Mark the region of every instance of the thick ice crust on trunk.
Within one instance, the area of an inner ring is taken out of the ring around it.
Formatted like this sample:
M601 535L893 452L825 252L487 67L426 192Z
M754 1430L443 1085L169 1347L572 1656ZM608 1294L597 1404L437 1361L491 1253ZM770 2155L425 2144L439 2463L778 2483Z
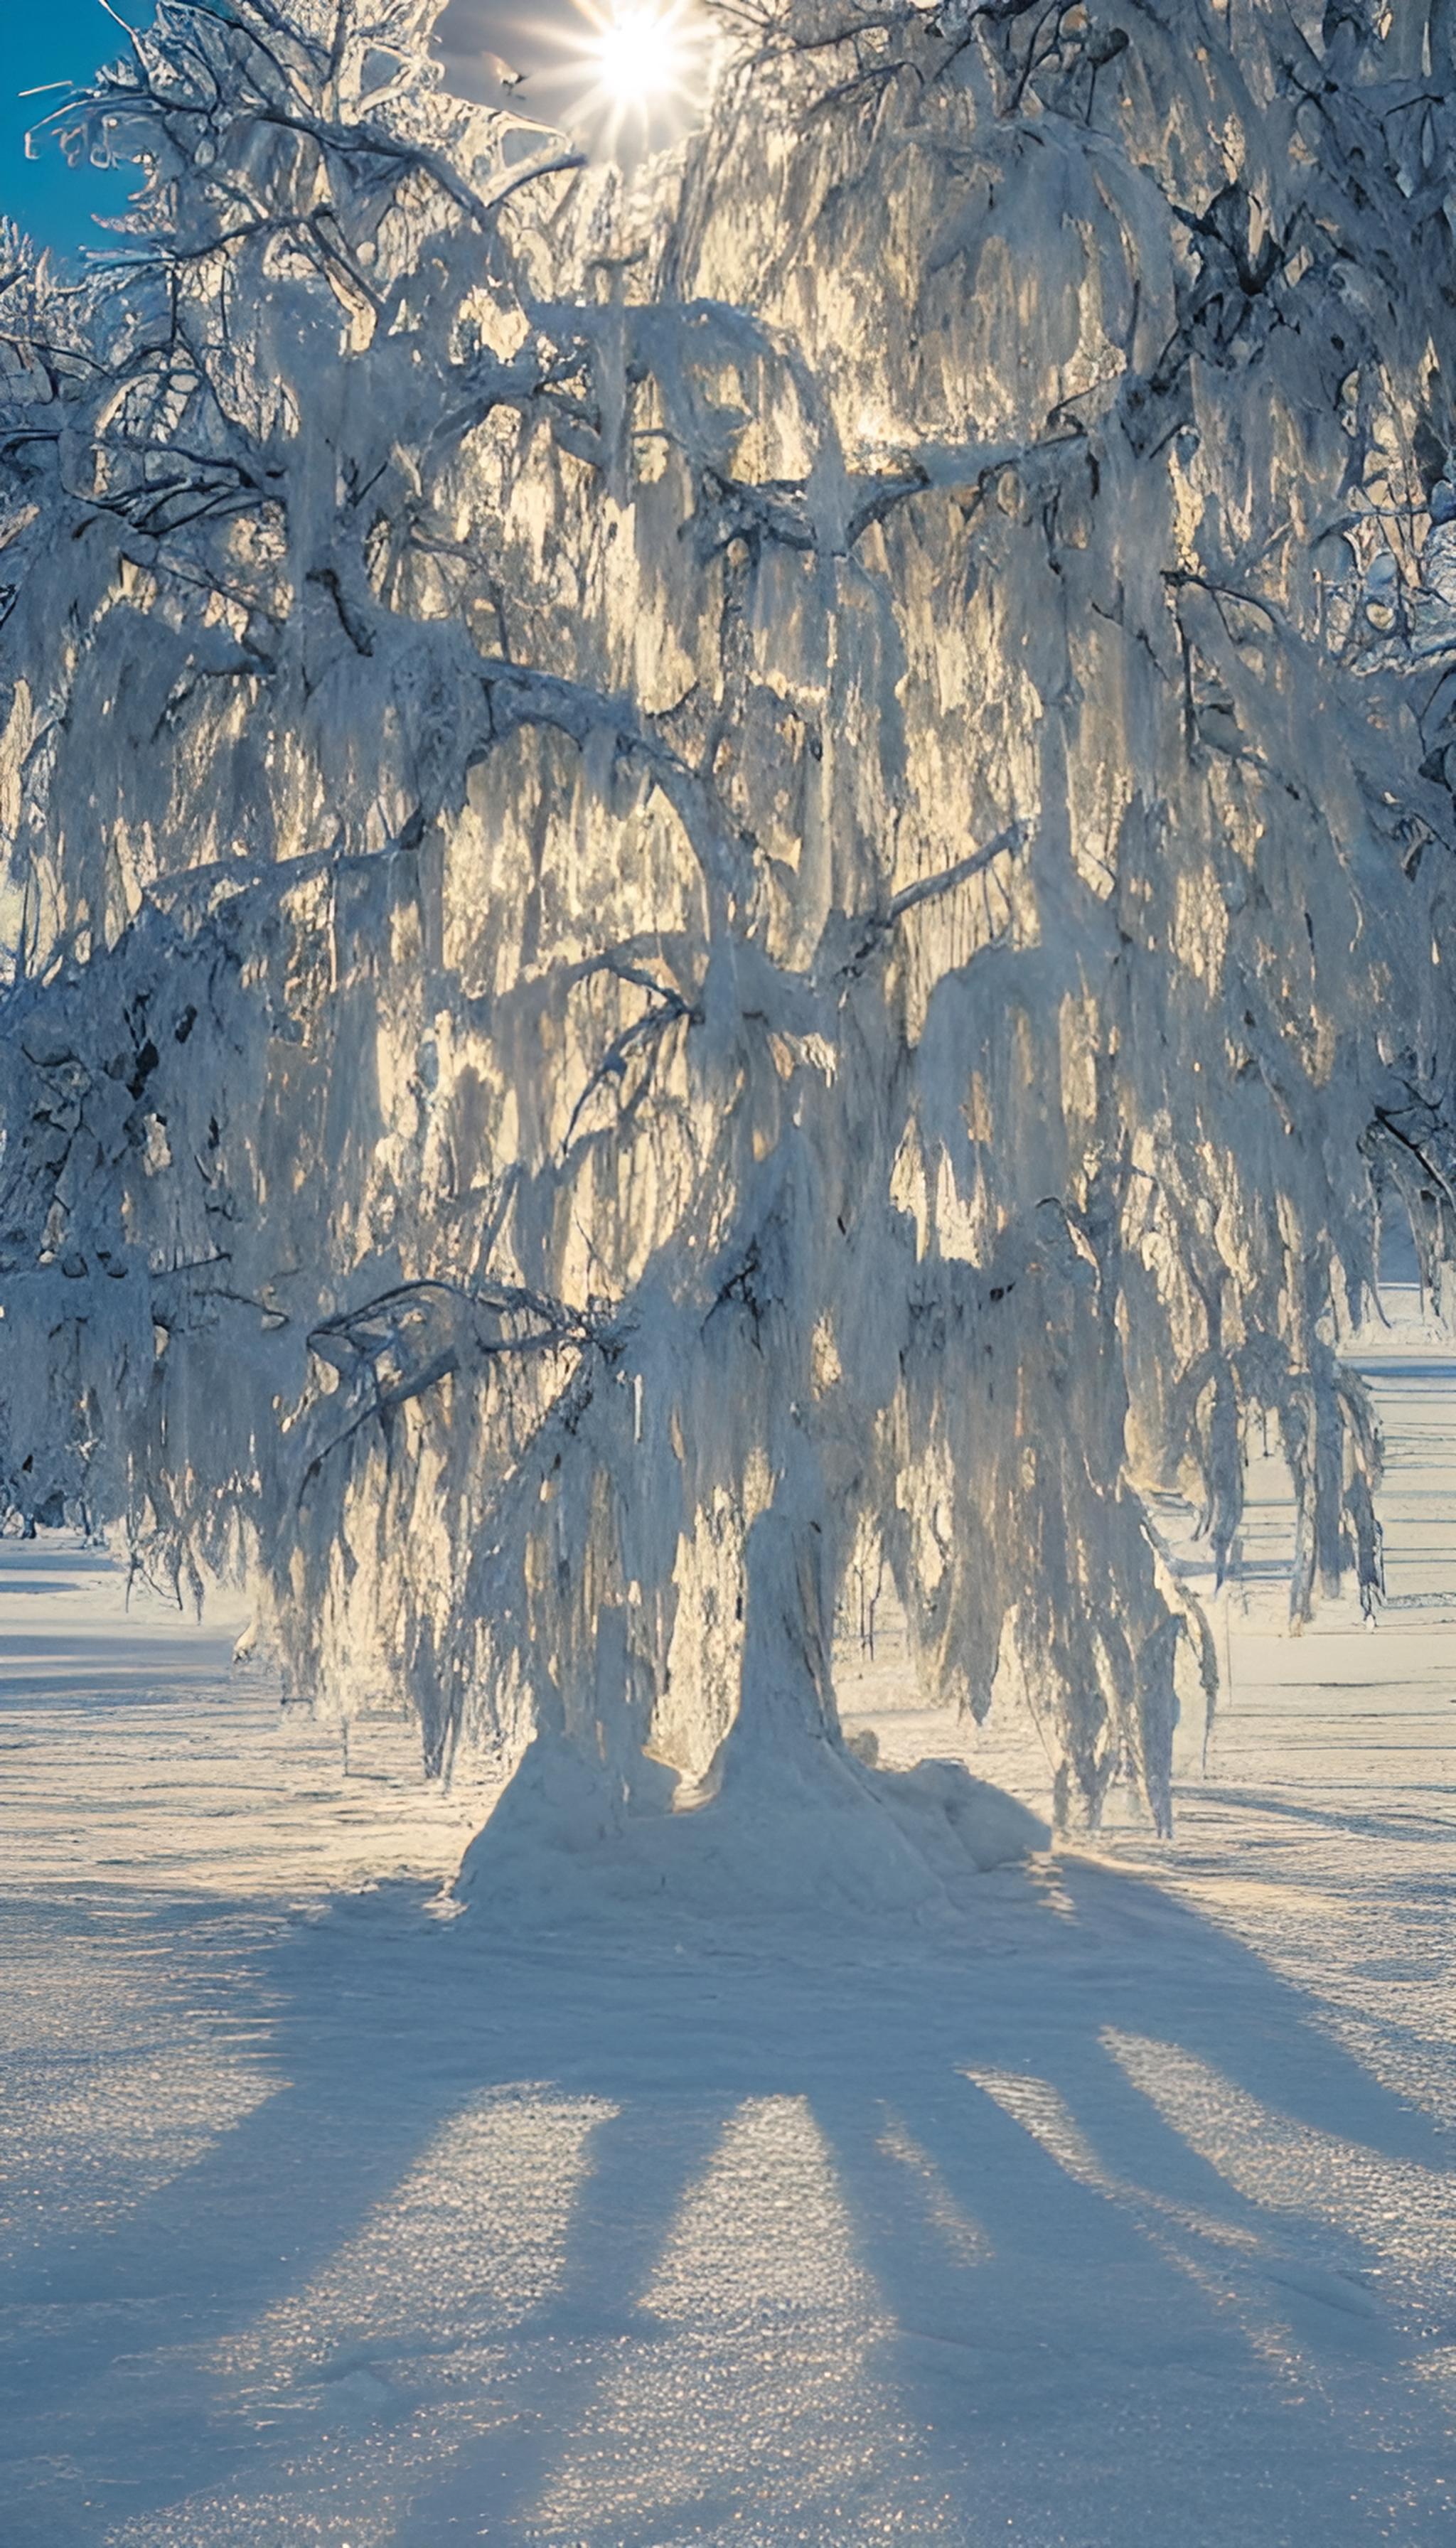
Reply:
M239 0L227 21L167 0L68 130L149 157L150 185L113 271L75 295L12 241L5 265L0 811L13 851L13 980L3 1002L0 1462L11 1510L120 1518L147 1566L250 1568L292 1689L339 1712L384 1700L416 1709L432 1766L465 1743L530 1759L522 1821L571 1791L623 1830L672 1799L743 1775L867 1782L838 1752L829 1651L849 1570L891 1571L928 1693L978 1714L1016 1679L1061 1759L1059 1811L1095 1815L1111 1777L1136 1776L1164 1823L1177 1697L1212 1698L1212 1643L1162 1556L1148 1491L1194 1492L1221 1567L1236 1539L1247 1423L1281 1427L1299 1501L1295 1611L1351 1566L1375 1595L1377 1441L1338 1342L1371 1289L1378 1199L1401 1200L1435 1285L1453 1234L1449 976L1456 718L1455 342L1447 294L1456 146L1449 12L1112 0L1098 11L815 4L729 10L706 128L629 185L513 119L457 109L426 64L431 0Z

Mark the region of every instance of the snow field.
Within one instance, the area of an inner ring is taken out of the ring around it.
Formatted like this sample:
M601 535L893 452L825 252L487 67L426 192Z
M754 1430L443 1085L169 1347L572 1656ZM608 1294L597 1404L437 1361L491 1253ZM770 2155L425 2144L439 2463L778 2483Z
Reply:
M1387 1613L1368 1635L1352 1602L1293 1640L1278 1625L1284 1507L1259 1476L1226 1620L1234 1681L1204 1767L1190 1746L1171 1847L1136 1828L983 1876L959 1929L886 1917L877 1936L807 1918L778 1931L573 1899L554 1932L446 1916L440 1885L481 1803L423 1788L389 1726L324 1729L274 1711L263 1675L225 1662L235 1626L121 1608L117 1579L56 1540L2 1545L6 1651L5 2493L9 2548L437 2548L458 2538L544 2548L864 2548L881 2541L1044 2548L1353 2548L1449 2539L1456 2356L1450 1636L1456 1593L1456 1363L1398 1295L1392 1331L1361 1346L1387 1431ZM1043 1806L1047 1765L1032 1735L994 1717L964 1757ZM956 1728L900 1705L882 1653L875 1729L884 1759L953 1748Z

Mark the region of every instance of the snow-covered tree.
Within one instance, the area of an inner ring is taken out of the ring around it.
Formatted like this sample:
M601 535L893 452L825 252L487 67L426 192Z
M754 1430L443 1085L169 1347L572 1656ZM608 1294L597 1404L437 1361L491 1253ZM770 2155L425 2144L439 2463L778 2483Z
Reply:
M864 1792L835 1731L831 1627L852 1567L888 1569L929 1696L982 1714L998 1674L1021 1688L1060 1759L1059 1809L1094 1816L1113 1776L1135 1776L1165 1824L1176 1698L1213 1689L1211 1640L1160 1548L1149 1494L1193 1493L1221 1567L1236 1538L1247 1425L1275 1421L1298 1496L1295 1615L1349 1566L1377 1592L1376 1437L1339 1341L1370 1293L1381 1198L1404 1205L1433 1286L1456 1234L1449 1000L1456 764L1455 73L1450 0L769 0L723 5L704 128L627 180L515 117L457 106L428 62L435 0L161 0L154 23L57 125L66 145L140 160L146 185L109 259L77 290L7 239L0 299L0 819L13 852L13 974L0 1011L0 1472L12 1510L117 1519L148 1569L247 1568L292 1691L341 1711L392 1697L417 1710L432 1767L466 1744L527 1754L519 1790L589 1833L751 1777L767 1792Z

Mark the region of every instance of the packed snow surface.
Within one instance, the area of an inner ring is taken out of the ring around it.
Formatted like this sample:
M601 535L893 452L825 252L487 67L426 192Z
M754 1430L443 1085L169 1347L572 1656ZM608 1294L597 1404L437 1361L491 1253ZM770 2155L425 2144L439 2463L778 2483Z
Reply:
M1296 1639L1285 1616L1290 1520L1276 1461L1254 1464L1241 1561L1215 1612L1229 1687L1205 1763L1187 1726L1173 1845L1133 1829L980 1876L960 1921L906 1909L846 1932L835 1915L757 1921L738 1897L664 1918L600 1885L505 1931L478 1891L455 1917L447 1877L488 1799L423 1785L398 1721L327 1729L277 1704L260 1667L228 1668L234 1621L170 1615L62 1535L0 1543L5 1766L3 2438L7 2548L1346 2548L1449 2542L1456 2482L1456 1936L1451 1631L1456 1621L1456 1360L1406 1301L1361 1350L1387 1436L1388 1605L1367 1633L1353 1599ZM897 1763L946 1742L887 1640L843 1682L846 1722ZM1052 1768L1013 1704L963 1734L967 1767L1045 1811Z

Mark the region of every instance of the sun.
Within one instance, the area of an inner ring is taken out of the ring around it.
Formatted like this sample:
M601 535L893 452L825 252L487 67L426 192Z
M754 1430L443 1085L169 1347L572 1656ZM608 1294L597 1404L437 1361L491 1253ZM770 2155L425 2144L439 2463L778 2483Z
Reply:
M688 69L681 11L637 5L619 9L601 26L586 48L603 91L618 109L649 108L681 92Z
M578 25L553 39L561 66L544 71L541 90L574 91L564 119L573 129L594 131L608 149L634 156L639 147L667 138L685 128L700 101L706 54L705 20L698 0L574 0Z

